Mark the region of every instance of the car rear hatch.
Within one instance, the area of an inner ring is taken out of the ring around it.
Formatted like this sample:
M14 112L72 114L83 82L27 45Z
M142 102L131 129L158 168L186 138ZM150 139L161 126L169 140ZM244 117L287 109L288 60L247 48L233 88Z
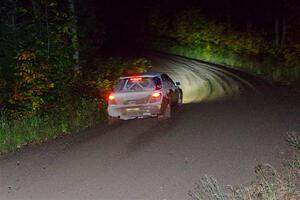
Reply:
M154 92L152 91L142 91L140 92L127 92L115 93L116 104L119 105L138 105L150 103L150 99L152 96Z
M160 99L161 95L158 90L159 89L161 88L161 82L159 78L155 77L128 77L124 78L121 78L118 84L116 85L114 94L115 96L115 103L118 105L138 105L156 102ZM152 95L156 92L156 97Z
M153 116L157 115L160 111L161 105L161 100L162 96L160 92L160 91L142 91L140 92L126 92L118 93L114 94L115 102L115 104L114 109L119 113L121 118L133 118L138 117Z

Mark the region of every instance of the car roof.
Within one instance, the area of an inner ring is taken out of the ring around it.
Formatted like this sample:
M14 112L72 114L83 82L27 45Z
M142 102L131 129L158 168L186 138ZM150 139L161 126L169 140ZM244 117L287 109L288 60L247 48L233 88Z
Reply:
M138 77L136 76L141 77L155 77L160 76L164 73L158 72L145 72L145 73L137 75L128 76L120 77L120 79L126 79L132 77Z

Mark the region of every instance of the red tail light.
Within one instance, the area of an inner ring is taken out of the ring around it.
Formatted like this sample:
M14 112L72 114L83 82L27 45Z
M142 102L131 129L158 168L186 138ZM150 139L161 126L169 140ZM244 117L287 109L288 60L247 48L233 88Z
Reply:
M158 98L162 95L160 94L162 93L156 92L152 94L152 97L157 98Z
M136 82L142 81L142 77L133 77L129 79L131 80L129 81Z
M110 94L108 98L108 103L111 104L116 104L115 96L112 94Z
M115 100L115 99L114 95L110 94L109 96L109 100Z
M160 101L161 97L162 94L159 92L155 92L151 95L150 99L150 103L152 103Z

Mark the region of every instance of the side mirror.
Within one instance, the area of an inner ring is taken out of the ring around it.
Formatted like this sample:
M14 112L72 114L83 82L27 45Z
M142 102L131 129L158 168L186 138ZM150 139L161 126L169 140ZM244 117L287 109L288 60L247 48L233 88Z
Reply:
M180 82L176 82L175 84L176 86L180 86Z

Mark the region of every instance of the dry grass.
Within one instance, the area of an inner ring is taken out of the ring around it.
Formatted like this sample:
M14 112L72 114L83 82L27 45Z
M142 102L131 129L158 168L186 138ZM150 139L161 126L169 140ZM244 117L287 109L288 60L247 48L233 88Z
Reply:
M300 135L294 132L292 133L288 133L287 140L291 148L288 159L283 161L283 166L278 170L269 164L260 164L255 167L256 178L252 183L235 187L230 186L224 187L219 184L216 179L206 176L200 180L192 191L188 192L190 197L195 200L300 200Z

